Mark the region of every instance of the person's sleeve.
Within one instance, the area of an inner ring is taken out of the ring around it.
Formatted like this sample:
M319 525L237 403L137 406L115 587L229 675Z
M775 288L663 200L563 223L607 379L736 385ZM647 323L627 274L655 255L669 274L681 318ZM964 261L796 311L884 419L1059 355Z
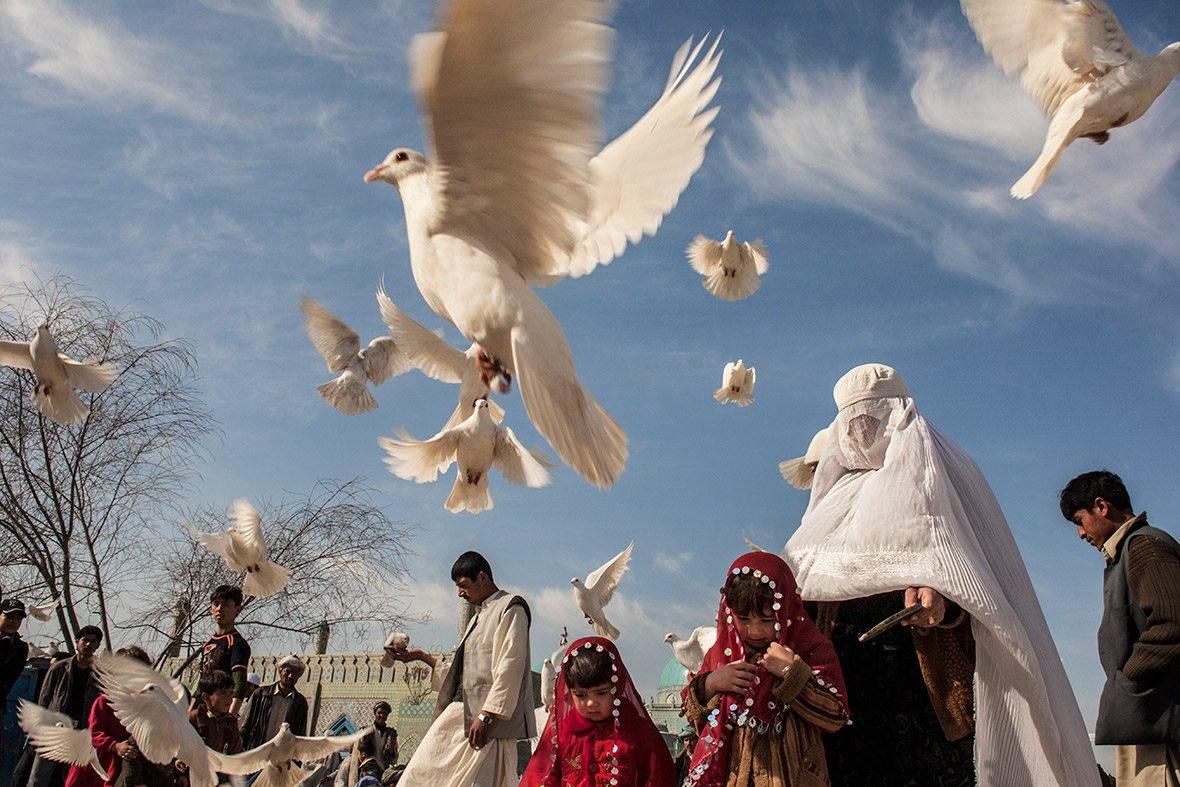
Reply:
M683 712L690 726L699 734L707 723L709 714L719 706L720 694L715 694L708 702L704 698L706 694L706 681L711 671L697 674L683 692Z
M291 717L290 728L292 733L299 736L305 736L307 723L308 705L306 699L297 693L291 707L293 711Z
M3 665L0 669L0 702L3 702L11 691L22 671L27 660L28 646L23 640L18 640L8 655Z
M225 753L230 755L242 753L243 749L243 742L237 725L230 719L224 725L224 734L226 738L226 749Z
M245 669L235 669L231 674L233 682L233 698L245 699L248 681L248 674Z
M383 749L383 755L390 766L396 764L398 757L398 749L397 730L391 728L385 737Z
M1175 672L1180 666L1180 557L1168 542L1146 535L1142 535L1131 540L1128 547L1127 562L1128 581L1135 602L1147 616L1147 628L1133 646L1131 654L1122 669L1127 678L1134 680L1148 679Z
M791 710L805 722L825 732L835 732L845 726L844 709L834 693L819 685L809 665L796 654L794 661L777 680L774 689L774 694L783 702L790 705Z
M246 691L248 671L248 664L252 650L245 638L239 636L235 640L231 653L231 674L234 683L233 698L243 700L246 696Z
M431 668L431 690L436 693L440 692L447 675L453 664L453 660L443 664L439 664L436 660L436 665Z
M123 725L119 724L104 695L92 707L89 716L89 728L94 748L99 753L101 762L108 763L114 756L114 746L129 737L119 728ZM123 737L116 737L123 733Z
M62 660L50 666L47 672L38 696L38 704L44 707L53 710L57 709L51 707L51 702L57 686L61 679L63 672L63 665L68 665L68 660Z
M517 604L510 607L500 619L494 637L494 662L492 666L492 683L482 708L485 712L504 718L512 717L519 699L522 681L531 667L526 663L529 643L528 617L521 605Z

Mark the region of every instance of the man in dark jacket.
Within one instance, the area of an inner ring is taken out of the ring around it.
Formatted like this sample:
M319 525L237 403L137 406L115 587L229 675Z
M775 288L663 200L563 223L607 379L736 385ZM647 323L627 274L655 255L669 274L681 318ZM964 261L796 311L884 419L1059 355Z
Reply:
M305 670L303 662L292 654L278 663L278 680L274 683L263 686L253 693L243 706L241 727L245 750L249 750L265 743L277 734L283 722L287 722L293 735L306 735L308 707L307 699L295 689L295 685Z
M92 706L101 692L93 671L93 658L103 639L102 630L95 626L89 625L79 630L76 641L76 654L54 664L46 672L37 703L46 708L64 713L73 719L77 727L83 728L87 726ZM60 787L64 782L68 767L36 755L29 779L29 787Z
M1108 677L1100 699L1095 732L1095 744L1116 744L1116 783L1146 787L1176 785L1180 776L1180 545L1169 534L1148 525L1145 512L1135 516L1128 493L1119 477L1107 471L1095 471L1075 477L1060 494L1060 506L1063 516L1077 527L1078 536L1100 550L1107 561L1104 577L1104 612L1098 635L1100 660Z
M19 630L26 616L24 603L17 599L5 599L0 604L0 721L7 714L7 698L25 665L28 653L28 644L20 637ZM5 735L0 734L0 763L7 761L4 746Z

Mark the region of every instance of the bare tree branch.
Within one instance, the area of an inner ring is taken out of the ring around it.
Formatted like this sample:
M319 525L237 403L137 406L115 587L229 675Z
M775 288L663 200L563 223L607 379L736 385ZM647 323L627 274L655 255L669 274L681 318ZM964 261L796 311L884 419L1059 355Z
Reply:
M188 342L162 339L163 327L156 320L126 308L118 309L90 295L68 277L58 276L0 288L0 339L28 342L38 324L47 320L62 352L78 360L112 361L120 367L119 379L102 394L81 394L92 410L83 423L66 426L47 421L32 405L26 393L36 384L31 372L5 367L0 373L0 546L0 576L8 583L17 582L32 601L42 603L60 594L65 596L57 614L64 641L71 643L79 626L96 619L111 643L110 596L141 570L136 561L119 559L128 548L144 542L154 523L174 510L192 475L192 460L216 425L196 391L196 361Z

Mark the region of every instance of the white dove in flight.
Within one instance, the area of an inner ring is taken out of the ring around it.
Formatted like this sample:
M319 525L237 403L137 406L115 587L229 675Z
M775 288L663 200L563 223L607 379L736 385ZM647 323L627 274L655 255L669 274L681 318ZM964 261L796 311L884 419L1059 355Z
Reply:
M797 489L805 490L811 488L815 472L829 437L829 428L825 427L817 432L811 440L803 456L780 462L779 469L784 479Z
M245 498L233 501L231 516L232 524L225 533L202 533L188 526L190 534L210 552L223 558L233 572L247 572L243 587L243 594L260 597L273 595L284 588L291 575L291 570L268 560L259 513Z
M576 602L595 632L600 636L615 640L619 637L620 631L608 621L603 609L610 601L623 575L627 570L633 546L633 541L628 547L588 576L585 582L575 577L569 581L574 587Z
M1077 138L1086 137L1101 145L1109 139L1109 130L1132 122L1143 116L1180 71L1180 42L1171 43L1155 56L1142 54L1126 36L1111 9L1101 0L961 0L962 8L984 49L1008 76L1019 77L1023 88L1036 100L1050 121L1043 149L1031 168L1010 188L1011 196L1021 199L1032 197L1053 171L1063 150Z
M32 746L40 756L53 761L84 767L89 764L105 783L109 777L98 758L89 729L75 729L74 720L66 714L49 710L22 698L17 709L18 724L26 733Z
M42 323L30 343L0 341L0 364L32 371L36 380L35 388L28 395L42 415L59 424L71 424L84 420L90 411L75 392L75 388L94 394L104 392L113 382L120 372L114 363L91 364L78 362L60 353L46 322Z
M736 363L732 362L727 363L722 373L722 386L713 392L713 396L718 402L723 404L733 402L739 407L744 407L755 401L752 392L756 379L755 367L746 367L743 360L739 359Z
M711 294L724 301L738 301L748 297L758 290L762 283L760 277L769 269L768 252L761 240L742 243L736 241L735 234L731 229L720 243L698 234L685 251L692 269L703 276L702 285Z
M46 622L51 619L53 611L61 604L63 596L59 595L55 600L48 604L39 606L37 605L27 604L26 609L29 615L35 619L42 622Z
M168 764L175 758L187 764L191 787L214 787L217 782L216 772L220 769L220 755L207 747L188 719L189 697L183 687L175 680L130 657L100 652L95 658L95 667L99 683L108 697L112 709L134 739L141 754L153 763Z
M494 508L487 475L493 466L508 480L518 485L538 488L549 484L551 476L547 468L554 465L540 452L526 449L509 427L497 427L492 419L485 399L476 400L473 413L457 426L445 429L426 441L419 441L405 434L395 438L379 438L379 443L389 455L385 460L391 472L399 477L419 483L432 482L454 462L458 465L455 483L444 506L454 514L465 510L475 513Z
M457 426L471 416L477 400L486 399L492 420L499 425L505 416L503 408L488 398L492 387L502 394L510 391L510 377L507 372L491 372L492 362L478 344L472 344L466 352L454 348L439 336L405 314L386 294L382 288L376 294L382 318L393 337L414 366L430 377L446 383L459 383L458 405L441 431Z
M532 287L587 272L645 233L653 233L702 161L715 110L704 110L716 90L714 48L694 70L689 70L701 47L679 58L664 95L637 124L594 157L601 135L599 105L606 86L613 32L602 22L612 4L577 0L455 0L445 5L446 30L416 36L410 48L411 82L422 109L432 156L397 147L363 179L394 184L402 197L415 282L429 307L487 353L495 367L517 377L528 417L566 463L594 486L608 488L623 472L628 454L626 433L580 383L569 344L559 323Z
M700 671L703 665L704 656L716 641L716 625L702 626L695 628L687 640L683 640L674 633L668 633L664 639L671 647L677 661L693 675Z
M306 331L313 344L326 361L329 372L340 373L338 377L317 387L319 394L334 408L347 415L353 415L368 412L378 407L378 403L367 387L368 381L378 386L387 379L410 370L412 366L409 358L400 351L395 340L389 336L376 337L362 350L358 333L309 296L304 296L300 305Z
M372 732L372 726L351 735L310 737L298 736L292 733L288 722L283 722L277 734L267 742L253 749L234 755L221 755L218 759L217 770L229 774L250 774L261 771L260 775L253 783L253 787L295 787L307 776L295 762L308 762L328 756L334 752L348 748Z

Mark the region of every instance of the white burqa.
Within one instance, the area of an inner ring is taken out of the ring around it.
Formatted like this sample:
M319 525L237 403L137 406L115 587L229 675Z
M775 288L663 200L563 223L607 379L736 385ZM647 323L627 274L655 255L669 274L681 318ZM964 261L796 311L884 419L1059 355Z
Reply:
M920 585L934 588L969 612L976 645L975 701L976 713L975 764L980 787L1100 787L1098 772L1082 718L1018 549L995 497L972 459L957 445L924 420L908 395L863 399L841 408L816 472L809 507L781 554L794 571L803 597L809 600L843 601Z

